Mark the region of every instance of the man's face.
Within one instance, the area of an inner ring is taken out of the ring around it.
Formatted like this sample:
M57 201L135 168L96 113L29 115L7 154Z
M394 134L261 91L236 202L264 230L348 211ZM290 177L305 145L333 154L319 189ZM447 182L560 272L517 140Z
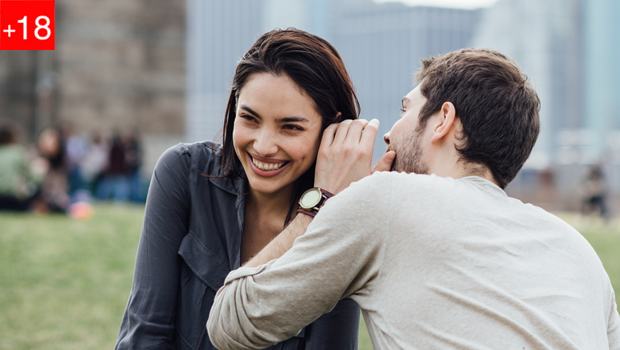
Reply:
M393 163L391 170L401 172L421 174L428 174L430 171L428 166L423 160L423 151L424 129L418 130L420 110L426 102L426 98L421 93L419 85L406 95L402 100L401 118L394 124L390 132L384 135L384 140L387 144L387 151L396 151L396 157Z

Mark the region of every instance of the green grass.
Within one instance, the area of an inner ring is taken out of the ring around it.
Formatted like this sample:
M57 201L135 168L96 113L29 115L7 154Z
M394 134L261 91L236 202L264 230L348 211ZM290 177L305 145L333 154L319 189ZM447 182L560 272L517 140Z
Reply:
M112 349L131 285L133 266L141 225L143 207L123 207L99 206L93 219L86 222L73 220L61 215L37 216L22 214L0 214L0 349Z
M97 205L95 216L89 221L76 221L60 215L41 216L0 213L0 350L11 349L113 349L120 322L131 285L133 266L142 221L143 207L127 206ZM620 232L619 225L604 225L583 220L574 215L561 215L564 219L579 229L597 250L612 280L615 290L620 290ZM359 350L373 349L362 320Z

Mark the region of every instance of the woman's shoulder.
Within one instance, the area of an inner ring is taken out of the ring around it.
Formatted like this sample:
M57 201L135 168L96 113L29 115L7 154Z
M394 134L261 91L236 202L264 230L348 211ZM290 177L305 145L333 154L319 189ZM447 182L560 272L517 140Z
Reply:
M157 164L156 169L162 167L178 169L187 169L194 168L207 175L217 175L221 164L221 160L222 148L220 144L212 141L202 141L193 143L180 143L167 149L160 157Z

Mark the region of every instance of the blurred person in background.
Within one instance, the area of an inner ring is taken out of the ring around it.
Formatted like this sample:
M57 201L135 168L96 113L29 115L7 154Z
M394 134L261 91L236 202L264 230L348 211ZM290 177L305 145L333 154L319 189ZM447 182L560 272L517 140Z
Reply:
M28 154L25 148L19 144L18 135L16 129L10 125L2 125L0 128L0 210L21 211L26 211L30 209L31 203L37 192L44 174L31 167Z
M137 203L144 202L143 188L141 174L142 156L143 158L142 149L137 129L125 136L125 161L129 175L130 185L130 200Z
M45 160L48 169L43 181L40 195L35 200L33 204L33 209L40 212L59 212L64 213L70 204L69 187L68 181L65 148L61 128L51 127L44 130L40 135L37 142L37 147L40 157Z
M91 195L95 193L99 182L104 171L108 167L109 157L109 146L99 132L94 132L91 137L91 140L88 145L79 165L81 177L85 189L88 190Z
M84 183L82 177L80 166L83 160L87 146L87 139L81 135L77 134L72 125L66 125L63 129L63 135L65 148L68 182L70 195L74 195L76 191L84 189Z
M224 121L223 144L207 141L190 144L180 144L166 151L156 165L149 190L143 226L136 259L133 283L115 349L214 349L205 328L216 292L223 284L227 274L248 261L295 219L300 195L315 184L315 161L323 133L334 132L330 124L343 121L343 127L357 130L359 134L368 123L366 137L374 139L379 123L358 120L359 106L351 81L340 55L327 41L302 30L273 30L261 36L239 62L234 77ZM267 349L276 350L340 350L357 349L360 309L351 299L342 299L333 309L290 338ZM338 145L345 138L346 132L340 132ZM297 307L302 311L305 307L301 302Z
M586 180L583 186L584 196L582 207L582 215L588 215L595 213L599 214L601 218L608 219L608 212L606 202L606 190L604 174L601 165L596 165L591 167L590 166Z
M112 199L117 202L125 202L129 200L131 188L130 175L130 170L126 161L126 155L127 149L126 145L127 139L121 136L118 131L113 134L108 156L108 165L97 187L96 197L101 200L107 200Z

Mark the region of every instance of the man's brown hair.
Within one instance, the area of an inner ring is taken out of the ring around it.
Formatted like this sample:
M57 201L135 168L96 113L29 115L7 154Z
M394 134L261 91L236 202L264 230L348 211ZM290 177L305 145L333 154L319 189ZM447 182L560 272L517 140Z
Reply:
M513 180L529 156L538 136L540 127L539 119L540 101L535 91L515 62L501 53L488 49L463 49L454 52L422 60L423 68L415 75L421 83L421 93L428 100L421 109L419 127L423 128L430 117L439 111L444 102L451 102L455 107L457 116L463 125L462 136L463 145L457 147L461 160L469 164L480 164L487 167L500 187L505 188L509 182Z

